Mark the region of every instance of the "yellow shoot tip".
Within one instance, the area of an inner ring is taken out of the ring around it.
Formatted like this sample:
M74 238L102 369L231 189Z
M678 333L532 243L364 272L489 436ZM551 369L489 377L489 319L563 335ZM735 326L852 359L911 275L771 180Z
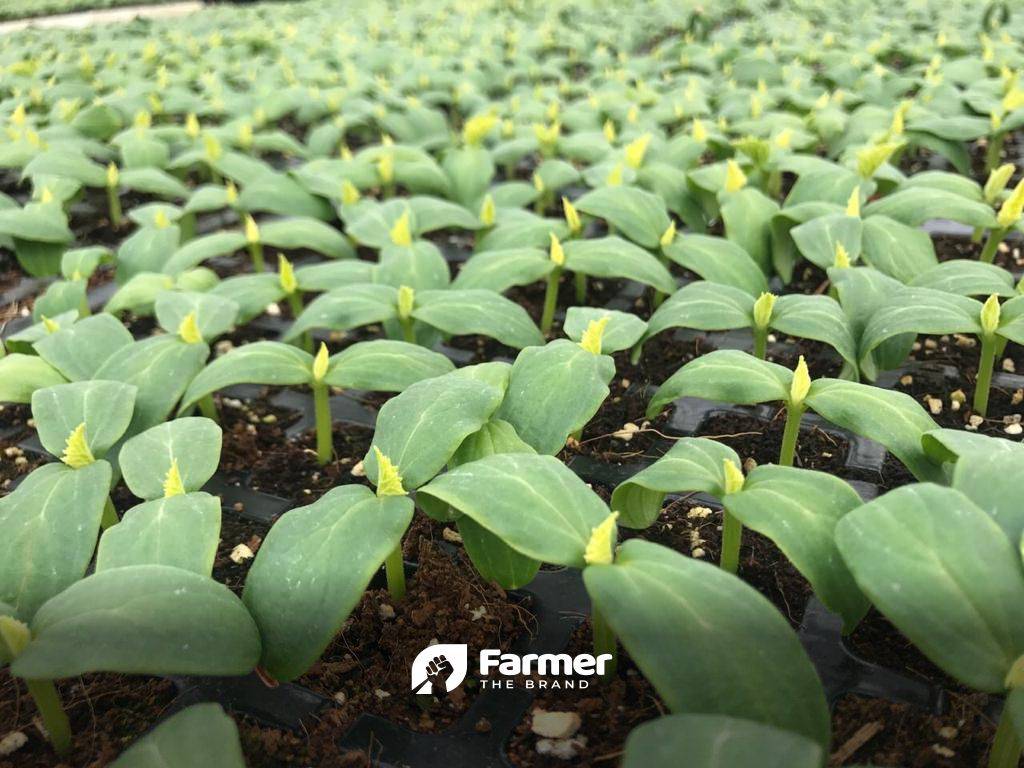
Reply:
M193 113L189 113L186 119L185 128L186 135L193 140L197 138L201 132L201 126L197 116Z
M563 248L557 236L552 231L550 234L550 243L549 256L551 261L559 267L564 265L565 261L565 256Z
M623 182L624 167L621 163L614 166L606 178L606 185L612 187L621 186Z
M724 188L726 192L731 193L737 192L745 187L747 183L747 177L738 163L730 158L727 162L725 183Z
M197 323L196 313L194 311L189 313L180 321L177 331L179 337L185 342L189 344L194 344L201 343L203 339Z
M607 119L603 125L603 134L607 142L611 144L615 142L617 138L617 133L614 122L610 119Z
M670 221L669 225L660 237L659 242L661 248L665 248L671 245L676 238L677 230L675 221Z
M833 266L837 268L849 268L851 265L849 254L847 250L841 242L837 242L835 250L834 262Z
M845 210L847 216L860 217L861 204L860 195L860 189L859 185L852 190L847 202L846 211Z
M44 315L43 314L41 320L43 327L47 334L51 334L60 330L60 326L58 322Z
M582 222L576 208L568 198L563 196L562 201L563 209L566 222L571 234L574 236L578 235L582 229Z
M708 133L701 120L694 119L692 127L692 135L694 140L700 143L705 143L708 138Z
M608 565L614 561L614 550L617 538L617 520L619 516L619 512L611 512L601 523L593 528L584 553L584 560L587 565Z
M745 482L745 478L742 469L731 459L723 459L724 481L723 489L725 495L736 493L743 489Z
M397 468L385 454L374 444L373 449L378 466L377 497L392 496L404 496L408 494L402 484L402 478Z
M992 171L986 181L983 193L986 200L990 205L994 205L998 198L1005 189L1014 172L1015 168L1012 163L1006 163Z
M1001 309L998 295L992 294L985 302L980 313L980 322L984 335L991 336L999 328L1001 316Z
M226 185L226 201L229 206L233 206L238 200L238 191L234 182L229 180Z
M491 114L485 114L472 117L465 123L463 130L463 138L466 144L471 147L479 147L498 122L497 117Z
M542 177L538 172L534 172L532 176L532 182L535 189L538 193L544 193L546 186Z
M390 184L394 177L394 159L392 154L389 152L381 155L377 162L377 169L379 178L383 184Z
M487 194L482 202L479 217L483 226L489 228L494 226L496 218L496 208L494 200L491 194Z
M599 319L591 320L584 332L579 343L581 347L595 355L601 354L603 336L610 318L608 314Z
M389 236L392 243L399 246L410 246L412 243L412 235L410 225L410 216L409 211L407 208L395 222L389 232Z
M314 359L312 367L312 375L315 383L322 382L328 371L329 363L329 351L325 343L321 342L320 347Z
M167 498L178 495L182 495L186 492L183 483L176 457L172 461L163 481L163 486L164 498Z
M400 319L405 320L410 317L415 305L415 288L405 285L401 285L398 290L397 301L397 311Z
M361 198L361 194L358 188L349 180L345 179L342 183L341 192L341 198L343 205L352 205L358 202Z
M40 194L39 200L40 204L48 204L54 202L54 196L51 190L48 186L44 186Z
M279 254L278 259L278 266L279 282L282 289L288 295L294 294L298 286L293 265L283 254Z
M805 358L801 355L794 371L790 391L790 404L796 406L802 405L809 391L811 384L811 380Z
M119 183L119 171L118 167L114 162L110 162L107 167L106 172L106 183L107 187L112 189L117 187Z
M218 139L210 133L206 133L203 140L207 161L213 163L219 160L223 153L222 147Z
M257 223L251 215L246 214L244 221L244 232L247 244L253 245L260 243L260 231Z
M651 140L651 134L645 134L626 145L624 152L625 154L625 161L628 166L635 169L640 168L643 163L646 152Z
M1000 228L1008 229L1016 224L1020 219L1024 210L1024 178L1022 178L1008 198L1003 203L997 215L997 222Z
M760 329L766 329L770 324L775 303L777 298L775 294L768 292L762 292L759 297L754 303L752 313L755 326Z
M72 431L66 440L64 451L60 460L72 468L77 469L87 466L95 462L95 458L87 444L84 421Z

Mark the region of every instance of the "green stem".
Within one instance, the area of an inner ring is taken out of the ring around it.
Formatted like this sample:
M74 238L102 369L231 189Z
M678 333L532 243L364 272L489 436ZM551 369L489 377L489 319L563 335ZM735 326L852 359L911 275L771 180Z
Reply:
M545 293L544 305L541 322L541 328L542 333L546 334L550 332L553 321L557 303L559 282L562 272L562 267L557 267L548 275Z
M753 329L754 343L754 356L764 360L766 357L766 351L768 330L767 327L761 328L755 326Z
M117 187L107 187L107 191L110 222L114 228L120 228L122 221L122 209L119 197Z
M327 385L322 383L314 383L312 387L314 398L314 410L315 414L317 451L318 462L321 466L326 465L331 460L333 451L332 426Z
M1021 754L1021 744L1016 734L1013 724L1009 706L1004 705L987 763L988 768L1016 768Z
M254 243L250 243L248 248L252 261L254 272L261 273L265 271L265 266L262 243L258 242Z
M603 654L609 654L612 658L605 666L605 678L613 677L616 673L618 658L616 637L603 615L592 602L591 611L591 622L593 638L594 655L597 657Z
M398 602L404 598L406 591L406 585L404 567L401 545L400 543L385 560L385 570L388 589L390 595L393 601Z
M198 406L200 411L203 416L219 424L219 416L212 394L208 394L199 399Z
M973 403L973 410L976 414L984 417L986 415L998 339L994 334L981 334L981 354L976 381Z
M194 211L185 214L179 219L180 239L183 244L195 238L196 232L196 215Z
M120 521L115 508L109 495L105 503L101 520L101 529L106 530L111 527L118 524Z
M400 318L399 321L402 331L404 341L411 344L416 344L416 339L414 326L412 317Z
M743 527L741 522L726 510L723 508L723 520L722 541L720 559L720 567L727 572L735 574L738 570L739 556Z
M779 460L780 466L792 466L794 459L801 420L804 409L803 405L798 406L788 405L787 414Z
M982 263L993 263L998 247L1007 232L1006 228L998 228L990 231L986 242L979 258Z
M70 750L72 737L70 723L53 682L49 680L24 680L35 703L55 751L60 755L64 755Z
M985 170L989 173L998 166L1001 158L1005 134L1001 133L992 137L987 146L986 151L986 155Z
M585 273L581 272L574 272L575 292L575 297L577 304L582 306L586 302L587 281L587 277Z
M981 243L984 233L984 227L976 226L972 231L971 242L975 244Z
M287 295L287 299L291 312L293 320L297 319L304 309L301 293L297 290ZM295 342L297 346L312 354L313 352L313 345L312 338L309 332L304 332Z
M630 353L630 364L637 365L641 359L643 348L643 342L641 341L635 344Z

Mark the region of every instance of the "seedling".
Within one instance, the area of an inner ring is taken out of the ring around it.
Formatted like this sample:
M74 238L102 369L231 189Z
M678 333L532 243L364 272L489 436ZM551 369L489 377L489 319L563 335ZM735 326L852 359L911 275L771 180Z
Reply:
M686 364L657 390L647 409L647 418L654 418L665 405L679 398L687 396L746 405L782 400L787 414L779 461L782 466L792 466L803 412L809 408L833 424L882 444L921 479L938 478L938 468L928 460L921 448L921 435L938 427L915 400L906 394L839 379L823 378L812 381L805 362L801 356L795 371L736 350L716 350Z
M862 342L862 354L867 354L887 340L902 334L947 334L958 333L975 335L981 343L980 358L973 401L973 410L981 416L986 414L995 359L1005 348L1008 341L1024 342L1024 297L1018 296L1000 305L999 296L994 293L983 303L969 297L929 288L906 288L892 295L890 299L873 314L864 331Z
M331 357L325 344L321 344L316 356L287 344L266 341L243 345L214 360L193 379L183 397L179 413L184 412L218 390L241 383L287 386L306 385L313 389L318 461L322 466L331 460L333 449L328 388L332 386L383 391L400 391L417 381L446 373L454 367L444 356L407 343L381 340L356 344Z

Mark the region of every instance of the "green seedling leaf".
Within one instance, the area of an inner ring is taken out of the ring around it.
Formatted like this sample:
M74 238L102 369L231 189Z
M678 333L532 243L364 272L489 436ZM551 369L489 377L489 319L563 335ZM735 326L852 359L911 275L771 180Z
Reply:
M329 368L324 380L327 384L344 388L377 391L401 392L416 382L446 374L454 370L454 366L448 358L441 354L410 343L387 340L376 340L356 343L330 358Z
M277 303L286 297L286 293L281 284L280 276L276 273L265 272L256 274L245 274L225 279L212 288L207 295L212 298L223 298L237 305L237 316L234 321L242 324L247 323L265 312L269 305Z
M335 289L323 294L310 303L285 334L284 339L289 341L308 331L315 329L345 330L370 324L383 322L397 317L398 289L389 285L357 284Z
M223 296L191 291L164 291L157 296L154 306L155 315L160 326L169 333L174 334L178 332L186 318L191 315L203 340L209 341L233 329L239 310L239 305L231 299Z
M246 247L246 239L243 233L238 231L221 231L195 238L177 248L163 266L162 271L172 275L196 266L207 260L220 256L226 256Z
M565 267L569 271L578 272L597 277L630 279L651 286L664 293L672 293L676 287L675 280L664 265L652 254L622 238L611 236L602 238L570 241L564 243Z
M107 313L85 318L44 337L35 343L35 348L40 357L72 381L82 381L94 378L97 371L114 353L134 342L131 333L115 318Z
M474 255L462 266L451 286L456 289L487 289L501 293L514 286L531 284L543 279L556 267L545 251L535 248L512 248L514 249L485 251Z
M987 297L993 294L1008 298L1017 296L1013 276L1010 272L995 265L973 260L956 259L941 263L917 275L909 284L911 286L952 293L963 296L976 296Z
M639 668L673 712L720 715L747 719L804 736L824 748L829 744L829 713L818 677L788 623L763 596L724 570L638 538L621 544L614 564L587 566L583 575L588 594ZM687 683L691 670L679 663L679 648L684 648L706 674L699 687Z
M1024 527L1024 512L1016 492L1016 471L1021 458L1017 450L1000 451L993 443L1002 441L990 440L981 448L964 452L956 462L953 471L951 485L965 495L981 509L989 514L1003 530L1011 542L1020 541Z
M112 764L110 768L192 768L203 765L217 766L221 768L245 768L245 762L236 724L217 703L204 703L191 706L170 717L137 741Z
M635 315L622 311L585 307L569 307L566 312L566 316L563 326L563 332L572 340L579 343L592 322L599 322L607 318L601 339L601 350L603 354L609 354L630 348L642 338L648 325Z
M937 261L933 243L928 233L916 227L907 225L885 216L875 215L864 220L862 236L862 259L870 266L906 284L919 274L935 266Z
M779 206L758 190L748 187L728 195L721 209L721 213L728 239L743 248L766 273L772 268L771 229L772 218L779 210Z
M544 344L544 338L525 310L517 304L493 291L481 289L419 291L416 295L416 306L412 313L412 317L451 335L468 335L479 334L492 337L514 349Z
M402 496L376 497L366 486L343 486L333 489L314 504L290 511L280 518L266 537L249 572L243 598L258 625L264 644L261 664L275 679L287 681L302 674L317 661L363 594L382 562L398 545L413 516L413 502Z
M503 391L491 384L456 372L415 383L387 402L379 411L372 445L391 460L398 469L407 490L415 489L427 482L441 471L466 437L481 429L501 403ZM378 468L375 453L372 448L363 461L367 476L376 484Z
M126 433L133 435L164 421L184 394L190 383L202 369L209 355L209 349L204 343L188 343L175 336L161 335L135 342L118 350L97 371L96 378L118 381L137 386L135 414Z
M614 361L607 355L595 354L568 340L556 340L544 346L524 349L513 364L507 394L497 415L512 425L521 438L539 453L553 455L561 450L570 434L582 429L593 417L609 393L608 385L615 373Z
M643 724L632 731L626 741L623 768L672 768L677 765L681 754L686 754L687 765L693 768L819 768L824 762L825 754L821 745L800 735L752 721L716 715L680 714L664 716Z
M559 460L553 457L523 453L504 453L489 456L460 466L436 478L420 490L418 495L430 497L453 508L526 557L536 561L581 568L585 565L584 554L593 529L608 517L608 508L592 490Z
M647 419L656 416L665 405L683 396L688 396L747 405L788 399L793 372L775 363L760 360L738 350L716 350L693 360L674 374L658 388L647 410Z
M136 386L106 379L61 384L36 391L32 397L32 412L40 441L45 449L54 456L61 456L72 434L84 424L84 439L90 453L101 459L124 434L132 419L137 396Z
M911 187L883 197L867 205L864 209L865 217L885 216L912 227L918 227L930 220L943 219L955 221L974 227L992 228L996 226L995 214L990 206L982 202L969 200L958 194L936 188Z
M203 493L180 493L176 495L155 499L133 507L126 512L120 522L105 531L100 540L96 558L96 572L137 565L166 565L210 577L221 531L221 515L219 498Z
M247 383L281 386L308 384L312 378L313 356L297 347L279 342L261 341L234 348L226 354L213 360L194 377L183 396L179 413L185 411L205 395L236 384Z
M741 246L724 238L695 234L688 234L674 238L671 244L663 247L663 253L670 259L684 268L694 272L707 281L736 287L755 297L768 290L768 286L764 271Z
M187 417L160 424L137 435L126 442L119 455L120 468L126 483L134 495L142 499L156 499L166 495L169 475L172 471L182 492L198 491L216 471L220 459L222 436L221 428L208 418Z
M65 383L65 378L52 366L39 356L15 353L0 357L0 402L19 403L29 403L35 391L59 384Z
M112 474L111 466L103 460L77 470L60 463L47 464L35 470L12 492L0 501L0 599L13 607L19 620L29 621L42 604L84 576L95 548L104 506L109 492Z
M849 485L840 479L824 473L772 465L757 466L747 477L742 490L725 496L722 501L725 508L745 526L771 539L787 558L810 583L819 599L831 610L843 618L845 632L851 631L869 610L870 603L858 587L836 548L834 534L836 524L850 511L860 506L862 500Z
M612 495L611 507L620 514L619 524L633 528L646 528L658 517L666 494L683 490L701 492L717 497L723 496L725 486L724 461L732 461L739 467L742 463L738 455L729 447L716 441L696 438L680 438L666 454L616 487Z
M900 487L848 514L837 526L835 541L862 589L885 616L930 659L956 679L976 689L989 692L1003 692L1007 673L1024 650L1024 617L1014 608L1024 600L1024 581L1016 542L1011 543L995 520L958 490L925 484Z
M260 224L259 230L261 242L272 247L292 250L307 249L329 257L338 259L355 257L355 251L343 234L330 225L316 218L304 217L293 217Z
M137 565L103 571L82 579L48 601L36 614L31 623L33 641L11 666L12 674L27 679L60 679L92 672L159 675L244 675L253 669L260 657L260 639L257 627L243 604L228 588L207 577L166 565Z
M605 220L627 238L645 248L657 250L662 234L669 228L670 220L666 212L664 203L660 197L637 187L625 186L607 186L588 192L573 203L580 212Z

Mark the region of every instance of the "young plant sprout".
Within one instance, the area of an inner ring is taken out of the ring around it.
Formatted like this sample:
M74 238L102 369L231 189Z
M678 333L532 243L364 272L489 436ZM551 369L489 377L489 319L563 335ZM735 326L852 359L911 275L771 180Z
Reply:
M331 460L333 451L329 394L328 387L338 387L400 392L414 382L449 372L454 366L443 356L412 344L382 340L358 343L331 357L326 345L322 342L315 356L288 344L266 341L243 345L214 360L193 379L183 397L178 413L182 413L220 389L242 383L282 386L308 385L313 391L318 461L322 466Z
M822 378L812 381L802 355L794 371L736 350L716 350L693 360L682 367L655 392L647 409L647 418L654 418L665 405L681 397L693 397L748 405L781 400L786 410L786 420L779 461L782 466L791 466L795 456L800 424L804 412L809 408L831 423L881 443L902 462L918 478L925 480L939 478L940 470L923 452L921 442L922 434L937 428L936 424L913 398L903 393L838 379Z
M862 355L868 354L888 340L903 334L945 334L950 333L973 334L981 343L980 358L974 391L973 410L983 417L987 412L990 387L996 357L1002 354L1008 341L1024 343L1024 297L1018 296L1007 301L1001 305L997 294L993 294L983 303L972 298L932 288L910 287L898 291L872 315L864 331L862 342Z

